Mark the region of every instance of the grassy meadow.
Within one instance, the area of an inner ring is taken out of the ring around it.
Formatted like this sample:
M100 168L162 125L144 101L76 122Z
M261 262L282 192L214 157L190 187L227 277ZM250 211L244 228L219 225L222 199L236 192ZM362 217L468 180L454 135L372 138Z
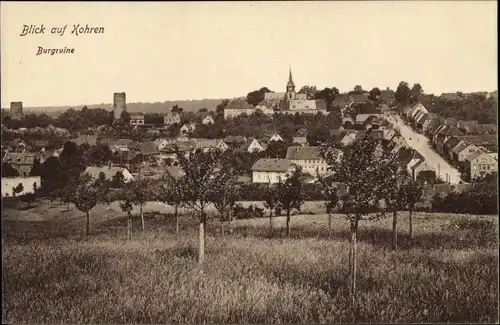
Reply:
M145 232L140 232L137 219L133 241L126 240L126 220L123 212L101 205L91 211L91 235L87 240L83 235L85 219L83 214L75 209L66 212L66 205L44 203L32 208L5 207L2 216L2 282L2 323L275 323L400 322L478 322L489 323L498 321L498 217L414 213L414 238L411 242L406 235L408 227L407 212L400 212L399 251L391 251L391 218L375 222L361 221L358 237L358 305L353 311L349 309L349 277L348 273L349 231L348 223L339 215L333 217L333 227L330 235L326 215L294 215L291 220L292 239L284 238L284 217L274 219L274 238L269 238L269 219L240 220L233 222L233 234L220 236L218 220L212 218L208 224L205 263L201 267L196 262L197 242L196 218L180 217L181 232L176 235L173 217L162 215L147 219ZM151 204L146 211L155 210Z

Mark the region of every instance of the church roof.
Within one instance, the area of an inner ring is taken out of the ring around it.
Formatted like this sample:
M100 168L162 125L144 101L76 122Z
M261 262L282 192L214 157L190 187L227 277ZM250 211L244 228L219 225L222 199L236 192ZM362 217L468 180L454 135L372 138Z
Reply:
M294 82L293 82L291 69L290 67L289 74L289 82L288 80L287 86L295 86Z

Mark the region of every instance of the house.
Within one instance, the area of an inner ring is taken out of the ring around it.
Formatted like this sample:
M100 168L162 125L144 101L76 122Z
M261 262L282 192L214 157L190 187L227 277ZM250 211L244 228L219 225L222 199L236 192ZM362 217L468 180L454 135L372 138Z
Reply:
M351 115L347 114L343 116L342 121L342 125L343 127L347 127L348 124L353 125L357 122L356 121Z
M282 137L278 134L277 133L273 134L269 140L269 142L274 141L284 141Z
M256 139L253 138L248 140L241 148L246 151L250 153L255 152L261 152L265 150L264 146Z
M417 103L413 105L411 110L409 112L409 118L413 121L416 115L416 114L420 112L429 113L427 109L420 103Z
M344 136L342 138L340 142L340 144L342 147L349 146L354 143L357 137L357 132L346 132Z
M149 157L159 157L159 152L158 147L153 143L155 142L141 142L143 143L139 143L138 148L140 152L144 158Z
M453 157L452 160L457 163L460 164L466 161L466 158L472 154L473 154L480 151L479 147L476 146L468 141L464 140L461 140L452 150Z
M145 121L145 114L143 113L131 113L130 116L130 125L144 125Z
M486 153L482 152L477 152L470 155L466 158L467 166L467 171L471 180L494 172L496 173L498 170L498 161L493 157Z
M217 149L222 151L223 152L228 149L229 146L221 139L191 139L194 141L195 145L195 149L200 149L206 152L213 149Z
M230 147L234 147L233 148L237 147L241 147L247 140L247 138L242 136L228 136L224 138L223 142Z
M163 150L165 147L173 143L174 143L174 139L159 138L152 142L157 146L157 147L159 151Z
M420 178L422 172L430 172L432 175L432 180L436 180L436 173L434 168L424 159L420 159L420 160L413 164L410 168L412 177L416 180Z
M453 159L453 148L454 148L459 144L461 140L460 138L456 136L451 136L453 137L449 137L443 144L443 155L447 157L451 160Z
M76 143L79 146L83 144L86 144L90 146L94 146L97 145L97 135L80 135L75 139L70 139L69 141Z
M180 124L181 122L181 118L179 113L173 112L168 112L164 117L164 125L167 126L167 127L177 123Z
M319 150L319 147L313 146L288 146L285 159L289 160L296 165L301 166L303 172L315 177L318 173L321 175L328 173L328 166L325 159L322 156ZM342 152L337 149L336 151Z
M179 133L181 135L187 135L192 132L196 128L194 124L185 124L180 128Z
M32 176L28 177L1 177L1 197L10 197L24 195L22 194L34 193L36 187L37 189L41 187L41 176ZM22 186L22 191L18 193L14 194L13 189L19 186L20 183Z
M458 128L451 126L450 126L440 132L439 133L436 137L436 147L439 152L443 153L443 145L446 140L448 140L449 137L454 136L462 136L463 134Z
M423 127L426 122L429 123L432 118L431 114L429 113L422 113L421 117L420 117L417 119L415 124L418 130L423 131Z
M88 174L93 180L97 180L100 176L101 171L107 180L112 180L116 173L121 173L124 177L124 182L127 183L134 180L134 178L129 171L125 168L121 167L105 166L106 167L88 166L82 174Z
M475 125L478 124L477 121L469 121L459 120L457 123L457 128L458 128L467 135L471 135L474 134L475 130Z
M431 119L428 124L423 123L425 124L422 126L422 130L425 135L432 139L432 137L437 128L443 124L443 119L439 117L435 117Z
M301 137L293 137L292 142L293 143L303 146L307 146L308 144L307 137L303 136Z
M383 115L381 114L377 114L373 113L371 114L357 114L356 116L355 123L358 124L363 124L370 123L375 119L379 118Z
M214 124L215 122L212 116L210 115L208 115L202 120L202 124L206 125L210 124Z
M457 122L458 122L456 118L450 117L448 118L446 118L444 122L447 125L451 127L455 127L457 126Z
M35 158L37 158L36 154L25 153L7 152L4 156L2 160L3 162L7 163L17 170L20 177L28 177L34 164Z
M133 144L134 143L132 139L120 139L114 143L114 151L129 151L130 148Z
M252 114L256 111L255 107L250 104L245 100L247 99L239 98L238 99L234 99L230 101L224 109L224 119L233 118L239 115L245 114L248 116Z
M274 159L262 158L255 162L251 169L252 171L252 183L277 183L286 179L288 174L294 171L296 167L290 160L284 159Z

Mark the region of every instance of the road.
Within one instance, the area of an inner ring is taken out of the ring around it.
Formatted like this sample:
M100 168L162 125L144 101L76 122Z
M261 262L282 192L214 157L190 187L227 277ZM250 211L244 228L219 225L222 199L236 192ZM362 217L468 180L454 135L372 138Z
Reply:
M443 181L447 181L451 184L458 184L460 181L460 172L445 160L430 146L428 138L423 135L416 132L403 122L403 121L399 116L391 115L387 115L388 122L392 124L395 129L398 130L409 146L421 154L432 167L436 169L436 173Z

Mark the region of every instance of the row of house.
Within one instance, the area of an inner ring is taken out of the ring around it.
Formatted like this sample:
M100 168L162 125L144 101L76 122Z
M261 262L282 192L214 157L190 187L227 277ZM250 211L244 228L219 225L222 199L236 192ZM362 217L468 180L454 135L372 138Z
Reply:
M469 179L473 179L485 174L493 172L497 172L497 140L496 135L497 129L495 125L485 124L479 124L474 121L465 121L452 118L443 119L435 114L430 113L420 102L406 108L403 113L405 117L415 128L429 137L434 148L439 152L441 156L449 161L465 174Z
M173 112L169 112L164 115L164 124L166 127L170 126L174 124L181 124L181 117L179 113ZM130 113L130 124L137 126L145 126L145 113ZM202 124L207 125L216 123L214 117L212 113L208 113L202 120Z

